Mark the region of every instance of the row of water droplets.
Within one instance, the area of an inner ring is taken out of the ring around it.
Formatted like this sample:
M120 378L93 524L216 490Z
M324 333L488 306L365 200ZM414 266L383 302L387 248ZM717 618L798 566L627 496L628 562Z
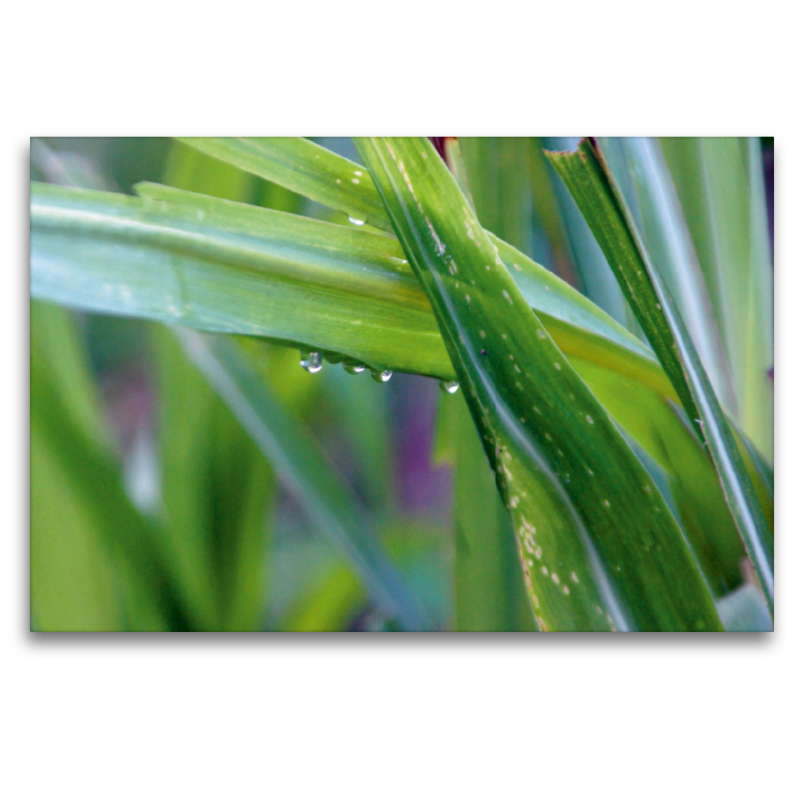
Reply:
M312 374L318 373L323 368L323 354L317 351L301 352L301 356L300 365L308 372ZM391 370L369 370L374 381L381 383L385 383L389 381L393 374ZM343 363L344 369L351 374L358 374L364 371L366 368L363 364Z
M300 364L305 370L311 374L315 374L321 371L323 364L323 357L321 352L315 351L305 352L301 351L301 357ZM389 381L393 374L391 370L374 370L370 369L371 376L377 383L385 383ZM365 371L365 365L344 362L343 366L346 371L351 374L359 374ZM449 394L453 394L459 389L459 385L457 381L440 381L440 387Z

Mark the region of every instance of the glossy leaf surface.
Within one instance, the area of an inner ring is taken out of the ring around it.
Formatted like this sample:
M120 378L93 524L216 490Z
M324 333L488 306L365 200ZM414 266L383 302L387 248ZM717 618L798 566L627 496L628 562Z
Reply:
M356 140L383 198L405 251L429 297L497 479L499 489L515 522L524 570L539 623L545 629L590 629L602 620L602 576L591 563L590 536L634 626L646 630L721 630L709 592L669 510L599 402L576 374L525 301L491 241L483 231L447 169L426 139Z

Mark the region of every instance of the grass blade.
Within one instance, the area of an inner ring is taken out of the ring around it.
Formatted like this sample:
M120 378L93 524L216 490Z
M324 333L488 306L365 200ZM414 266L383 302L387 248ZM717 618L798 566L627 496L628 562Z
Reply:
M212 331L255 334L281 341L340 353L373 366L449 379L455 377L430 307L395 238L151 185L139 187L141 192L162 202L34 184L32 188L32 294L103 313L138 316ZM646 381L669 393L671 387L648 348L554 275L509 246L493 238L529 301L559 328L555 333L567 352L580 353L592 361L598 357L633 370Z
M284 343L340 353L372 367L452 377L452 370L427 300L414 277L402 263L403 253L394 237L346 228L279 212L193 195L197 207L33 184L31 294L93 311L135 316L212 331L265 336ZM162 188L158 192L185 199L188 193Z
M125 629L153 631L186 627L185 614L179 602L159 545L160 532L135 509L125 494L119 474L108 454L76 423L41 350L33 339L31 350L31 426L35 442L46 447L50 465L64 482L64 496L70 497L114 565L126 619ZM37 534L33 535L32 567L37 567ZM37 593L36 578L32 575L32 590Z
M524 299L448 171L426 139L356 140L360 151L380 191L407 256L430 299L475 421L497 478L498 487L514 519L522 556L532 526L542 566L523 555L522 563L540 626L590 629L601 601L600 576L590 567L589 550L579 534L583 525L554 531L550 519L540 516L542 475L579 514L635 627L648 630L721 630L721 625L707 588L668 507L602 407L567 362ZM580 582L568 584L572 572Z
M721 341L706 285L670 174L657 140L641 137L629 137L600 140L610 168L620 187L631 186L624 196L635 217L654 267L664 281L682 316L715 391L722 405L735 412L737 405L729 367Z
M31 629L47 631L107 631L124 629L124 609L115 587L115 568L112 557L97 533L93 518L61 469L59 461L47 436L43 433L32 418L30 486ZM101 409L71 314L66 309L35 301L31 303L31 348L41 356L62 400L71 423L100 448L108 448ZM32 396L32 404L39 402Z
M728 504L771 610L774 602L773 558L770 532L726 419L675 304L640 244L622 199L598 151L592 143L583 139L577 152L569 154L550 154L550 160L566 184L604 251L626 296L675 389L700 439L706 443L716 467Z
M494 479L467 407L461 399L446 397L443 402L459 403L452 411L456 416L455 499L455 628L460 631L503 631L536 630L520 568L514 532L508 515L497 492Z
M773 364L772 313L772 271L762 165L758 140L727 137L682 137L660 139L681 202L704 275L732 374L737 402L731 409L743 429L771 462L773 446L773 385L770 371Z
M179 140L206 154L328 206L384 230L392 230L374 184L365 180L366 171L358 165L306 139L295 137L271 137L267 138L183 138Z
M460 139L459 143L468 176L476 213L483 227L514 247L530 256L532 252L533 204L530 176L530 141L523 137L481 137Z
M265 513L273 482L270 469L246 433L184 353L172 333L161 327L153 331L158 382L160 470L162 478L162 500L165 523L164 542L169 549L174 573L193 615L193 626L199 630L258 630L266 589L263 581L266 550Z

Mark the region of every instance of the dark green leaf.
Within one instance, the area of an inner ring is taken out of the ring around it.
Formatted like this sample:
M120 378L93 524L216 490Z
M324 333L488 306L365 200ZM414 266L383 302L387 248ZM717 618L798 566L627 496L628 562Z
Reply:
M381 193L403 247L429 297L505 501L515 521L522 560L539 625L547 629L593 629L602 620L601 577L592 566L584 535L591 536L634 627L650 630L721 630L710 594L668 508L601 405L571 367L522 296L491 241L483 231L453 179L426 139L356 140L361 153Z

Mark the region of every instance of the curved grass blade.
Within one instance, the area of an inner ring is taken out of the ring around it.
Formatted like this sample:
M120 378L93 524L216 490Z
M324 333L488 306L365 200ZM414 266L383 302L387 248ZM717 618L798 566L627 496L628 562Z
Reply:
M774 585L771 535L760 507L753 486L722 410L675 304L658 274L651 266L619 194L598 150L588 140L583 140L577 152L568 154L548 154L551 162L566 184L604 251L642 327L672 383L700 439L706 443L717 470L728 504L771 610L774 604Z
M98 312L144 317L213 331L251 334L339 353L375 366L451 379L455 378L428 302L394 238L158 186L139 186L142 194L176 202L150 202L122 196L32 184L32 294ZM509 246L498 243L502 256L514 262L514 272L528 300L555 322L566 352L582 352L588 359L607 358L667 392L670 386L648 349L562 281Z
M405 264L396 238L357 230L278 212L162 188L158 192L197 200L194 206L32 184L31 295L97 312L137 316L211 331L265 336L286 344L337 352L375 368L454 377L428 301Z
M347 557L377 606L408 630L426 630L433 626L427 614L410 592L378 543L355 497L328 463L318 446L298 423L271 397L263 383L234 344L220 338L205 337L183 329L176 329L176 333L193 361L205 375L274 468L286 487L297 499L315 524L329 536L335 547Z
M382 195L404 249L431 302L505 502L515 522L523 567L539 624L544 628L579 629L581 616L588 628L601 599L601 575L590 565L590 548L581 534L591 537L634 627L643 630L718 630L722 627L702 576L666 504L598 401L571 367L530 309L448 171L426 139L359 139L356 143ZM545 486L576 512L573 525L554 531L551 518L541 517L542 503L535 495ZM527 557L532 548L537 561Z
M178 139L206 154L289 189L327 206L343 211L353 217L390 232L391 227L374 184L366 179L366 169L306 139L297 137L233 138L211 138L189 137Z

